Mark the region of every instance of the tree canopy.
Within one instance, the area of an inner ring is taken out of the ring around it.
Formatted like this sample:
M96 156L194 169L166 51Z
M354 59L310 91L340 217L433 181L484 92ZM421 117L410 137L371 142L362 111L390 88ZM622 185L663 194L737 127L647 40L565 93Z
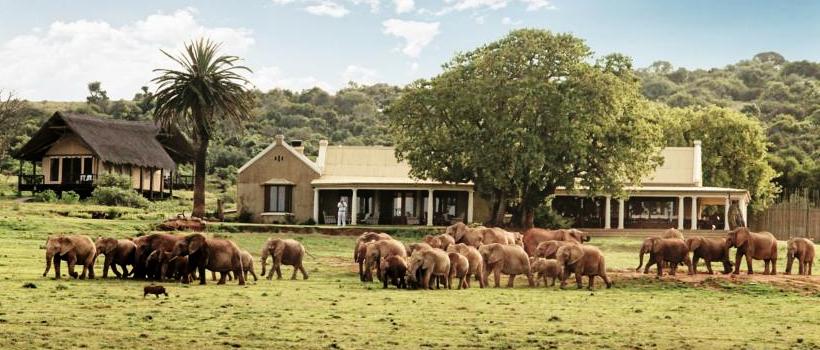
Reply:
M591 193L621 193L623 185L636 183L659 163L658 152L664 144L658 120L644 112L645 104L628 58L621 55L610 55L593 62L591 51L582 40L568 34L555 34L548 31L527 29L514 31L504 38L469 52L457 55L445 65L443 73L429 80L420 80L410 85L387 112L399 156L411 164L413 176L451 182L473 181L481 192L493 194L497 203L507 197L520 199L523 212L522 225L529 228L533 222L533 212L559 185L572 189L580 186Z

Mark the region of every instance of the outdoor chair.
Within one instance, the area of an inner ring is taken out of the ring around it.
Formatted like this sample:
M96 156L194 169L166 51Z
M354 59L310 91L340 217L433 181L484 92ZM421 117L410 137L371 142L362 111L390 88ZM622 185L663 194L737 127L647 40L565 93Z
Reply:
M337 220L335 215L329 215L327 214L323 211L324 224L329 225L333 225L337 224Z

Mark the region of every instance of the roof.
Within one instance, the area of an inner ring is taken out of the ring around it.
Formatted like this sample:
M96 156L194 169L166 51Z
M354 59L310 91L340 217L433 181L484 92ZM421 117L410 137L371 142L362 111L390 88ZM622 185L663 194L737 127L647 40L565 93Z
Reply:
M106 119L81 114L56 112L32 137L30 141L14 154L15 158L36 161L41 159L52 145L56 142L67 132L71 132L79 137L100 160L116 164L128 164L143 167L174 169L177 161L186 162L192 159L193 149L181 133L176 130L161 133L159 127L152 122L129 121Z
M318 174L322 173L318 165L309 159L301 152L296 151L293 147L284 142L284 135L276 135L274 142L239 168L237 174L241 173L265 155L277 147L282 147L293 155Z
M631 196L639 196L643 193L667 193L671 196L677 194L712 195L721 197L727 194L734 195L742 195L750 200L749 192L744 189L718 187L698 186L653 186L628 186L624 187L625 191L629 192ZM560 187L556 189L556 194L583 194L584 188L576 188L576 191L569 193L564 187Z
M280 178L272 178L262 183L265 185L294 185L294 183L286 179Z

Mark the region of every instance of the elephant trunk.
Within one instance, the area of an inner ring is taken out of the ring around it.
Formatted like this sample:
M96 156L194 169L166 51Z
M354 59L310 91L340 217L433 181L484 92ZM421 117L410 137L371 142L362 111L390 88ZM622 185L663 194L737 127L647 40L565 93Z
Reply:
M644 247L642 247L639 254L639 265L636 269L636 272L639 272L641 267L643 266L643 259L645 254L645 250Z
M263 277L266 273L266 264L269 254L269 253L268 249L263 249L261 256L261 275L263 275Z
M795 255L793 251L789 250L787 254L787 262L785 274L789 274L791 273L792 267L795 257Z
M590 242L591 240L591 236L587 235L584 235L582 239L582 242Z
M46 266L45 270L43 274L43 277L47 276L47 275L51 268L53 253L49 251L47 251L46 254Z

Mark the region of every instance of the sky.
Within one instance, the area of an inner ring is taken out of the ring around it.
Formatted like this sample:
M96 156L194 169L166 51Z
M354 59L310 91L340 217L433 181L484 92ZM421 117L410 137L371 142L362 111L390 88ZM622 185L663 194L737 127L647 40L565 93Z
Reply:
M243 63L254 71L247 78L260 90L279 88L301 90L317 86L333 92L353 81L363 84L382 82L399 85L436 75L452 56L498 39L517 28L537 28L570 33L585 39L597 56L618 52L632 57L636 67L644 67L658 60L670 61L675 67L698 68L722 67L765 51L777 51L790 60L820 60L820 1L771 1L539 0L291 0L201 1L166 0L116 1L78 0L70 1L0 0L0 89L30 100L85 100L89 81L99 81L112 99L131 98L142 86L149 85L155 68L175 68L173 62L161 53L161 49L176 55L185 42L204 36L223 43L223 53L243 57Z

